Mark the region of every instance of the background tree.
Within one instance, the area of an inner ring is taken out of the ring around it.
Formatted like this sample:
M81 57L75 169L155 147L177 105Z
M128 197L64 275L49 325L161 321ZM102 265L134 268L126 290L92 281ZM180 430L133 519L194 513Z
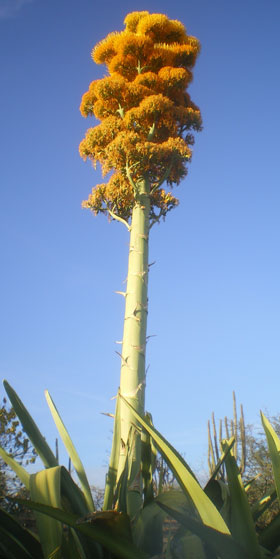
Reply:
M37 455L29 440L21 429L15 411L11 408L7 407L6 399L4 397L0 410L0 446L15 459L21 464L26 466L35 462ZM18 478L0 457L0 506L9 512L14 514L22 524L27 525L33 524L33 514L19 505L8 500L6 496L19 496L23 498L26 496L26 492Z
M150 14L145 11L128 14L125 19L125 31L111 33L93 49L92 55L95 63L107 65L108 76L92 82L82 99L81 112L84 116L93 115L102 122L88 131L80 146L81 157L100 163L104 174L110 173L109 182L96 185L83 205L97 214L102 213L125 224L130 234L129 259L126 291L122 293L125 298L125 312L121 359L120 393L140 414L144 414L145 384L145 361L147 328L148 246L150 228L179 203L171 191L162 187L165 182L170 189L187 175L187 164L191 158L191 146L194 140L190 130L201 130L201 113L185 91L192 78L192 69L199 51L199 43L197 39L188 35L183 24L162 14ZM129 439L133 417L129 409L123 402L118 401L120 429L115 429L105 501L111 507L113 489L124 471L130 440L133 447L133 467L128 475L128 488L132 489L133 506L128 496L128 508L135 508L136 493L140 494L140 437L137 432Z
M275 486L270 455L268 449L266 439L262 429L258 429L252 425L247 425L246 430L247 464L245 472L244 481L254 479L254 481L250 486L248 493L248 497L251 504L261 499L266 495L268 495ZM258 518L257 525L258 529L261 529L268 525L275 516L280 513L279 503L275 496L274 501L266 511ZM280 415L268 418L279 437L280 435Z

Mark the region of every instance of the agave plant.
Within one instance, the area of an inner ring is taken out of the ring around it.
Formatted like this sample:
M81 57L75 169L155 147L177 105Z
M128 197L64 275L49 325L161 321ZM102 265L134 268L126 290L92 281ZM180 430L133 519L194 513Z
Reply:
M110 34L94 48L93 55L95 62L107 65L108 77L92 82L82 100L81 111L84 116L93 115L101 121L99 125L89 130L80 146L81 156L102 164L103 173L112 172L108 183L97 185L83 205L97 214L102 213L126 225L130 236L127 288L122 294L125 299L125 314L122 344L120 389L117 396L111 457L107 479L103 511L96 512L85 470L51 397L46 393L47 402L79 480L77 485L68 471L57 459L15 391L4 381L4 387L23 427L46 468L31 475L2 449L0 455L14 470L31 495L26 505L36 512L38 534L31 534L18 525L12 517L1 511L1 526L0 559L34 558L55 559L148 559L163 554L163 528L166 515L172 515L180 526L175 535L170 534L165 552L166 559L195 557L199 559L259 559L270 556L279 543L279 520L275 520L261 535L256 534L254 520L273 498L272 494L251 511L232 449L235 437L221 442L221 453L204 490L186 462L153 426L151 416L145 412L145 359L147 332L148 243L150 228L177 205L178 201L171 192L162 187L165 182L171 188L187 175L187 163L191 160L192 131L201 129L201 113L186 92L199 49L199 40L188 35L182 23L161 14L150 14L146 11L127 14L124 32ZM153 476L156 449L160 453L174 474L181 490L154 495ZM280 488L279 440L267 420L262 417L270 449L278 499ZM226 467L228 486L215 479L224 463Z
M93 81L82 98L81 112L84 117L95 116L101 123L88 130L80 145L81 156L101 165L103 174L113 171L108 182L96 185L83 205L96 215L101 213L125 225L130 235L127 283L125 291L119 293L125 297L125 307L121 357L120 394L143 416L145 408L147 317L148 312L149 238L151 227L165 217L170 210L177 206L178 201L164 184L171 188L186 176L194 138L190 132L201 130L201 118L199 109L195 106L186 90L192 78L192 70L200 49L199 40L188 35L183 24L162 14L154 14L145 11L129 13L126 17L124 31L111 33L94 47L92 54L95 63L105 65L108 75L101 79ZM105 493L105 507L112 508L114 493L122 477L127 477L127 510L132 519L141 507L141 442L138 429L131 433L132 411L117 397L115 421L109 472L107 477ZM134 455L131 468L126 472L126 466L129 453Z

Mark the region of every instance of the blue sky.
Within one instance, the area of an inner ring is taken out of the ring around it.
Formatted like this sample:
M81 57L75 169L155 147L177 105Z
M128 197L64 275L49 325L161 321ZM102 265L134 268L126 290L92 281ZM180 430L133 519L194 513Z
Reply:
M0 39L1 89L0 119L1 163L1 271L0 362L1 377L12 383L53 448L56 434L42 391L48 388L83 459L92 483L102 484L110 447L112 421L100 412L112 412L119 379L119 360L114 342L122 337L123 299L113 292L122 289L127 267L128 233L120 223L110 223L102 216L95 218L80 205L101 176L79 158L78 145L92 121L80 117L79 100L92 80L104 76L105 69L93 63L90 56L93 45L113 30L121 30L126 13L137 10L166 13L170 18L182 20L189 33L198 37L203 45L190 89L193 100L201 107L205 130L197 136L188 177L176 190L181 205L159 226L152 228L149 259L156 262L150 273L148 333L152 336L148 348L147 409L152 412L156 427L179 449L196 472L206 469L207 421L214 409L218 418L232 413L232 390L236 391L238 403L243 402L247 423L259 423L259 408L273 414L279 412L280 345L279 176L280 5L278 0L238 0L233 3L221 0L125 2L108 4L82 0L0 0Z

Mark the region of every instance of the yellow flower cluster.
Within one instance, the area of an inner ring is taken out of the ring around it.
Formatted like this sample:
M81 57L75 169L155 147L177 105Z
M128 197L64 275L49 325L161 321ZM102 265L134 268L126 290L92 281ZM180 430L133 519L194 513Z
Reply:
M109 213L110 218L110 211L124 219L128 220L131 214L135 201L134 193L131 185L127 183L120 173L115 173L107 183L96 185L93 189L87 200L82 202L82 207L91 210L96 215L99 213ZM170 192L167 192L163 189L156 189L151 195L151 201L150 220L157 219L158 215L164 218L169 210L177 206L179 202Z
M124 178L120 173L115 173L107 183L99 184L94 187L88 199L82 203L82 207L92 210L94 214L103 213L107 214L109 210L115 214L118 215L124 219L128 220L131 214L135 200L132 187Z
M144 177L149 179L151 186L151 219L155 216L156 207L162 216L179 202L170 193L159 187L165 181L171 186L178 183L187 173L186 163L191 160L191 151L189 146L193 144L193 137L189 130L201 130L201 118L199 110L186 93L186 89L192 78L192 69L199 51L199 43L196 38L188 36L183 24L162 14L154 14L144 11L131 13L125 17L125 31L111 33L93 49L92 55L95 63L107 65L109 75L91 83L87 92L83 95L80 109L83 116L93 115L102 122L93 128L89 129L80 145L80 154L85 159L90 158L95 166L98 161L102 165L103 174L114 171L107 183L96 186L83 206L89 208L96 213L112 213L124 219L129 219L136 198L137 182Z

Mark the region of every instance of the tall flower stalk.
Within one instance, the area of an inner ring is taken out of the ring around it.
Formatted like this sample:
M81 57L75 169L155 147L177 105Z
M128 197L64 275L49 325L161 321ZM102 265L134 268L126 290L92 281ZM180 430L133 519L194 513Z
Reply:
M146 11L127 14L124 31L111 33L93 49L92 55L94 62L107 65L108 74L103 78L92 82L82 99L81 112L83 116L93 115L102 122L89 130L80 145L80 156L101 164L104 175L110 173L109 182L96 185L83 205L95 214L102 213L124 224L130 233L129 259L126 291L122 294L125 298L125 312L121 359L121 373L119 393L143 416L145 407L145 362L147 331L148 300L147 296L149 232L153 224L160 221L178 202L170 190L162 187L164 183L171 189L187 175L187 164L191 158L191 146L194 140L191 130L201 130L201 118L199 110L185 91L192 78L192 69L199 51L199 43L197 39L188 35L183 24L162 14L150 14ZM141 443L135 422L128 407L118 397L116 409L112 450L105 494L105 507L112 508L114 492L127 467L128 452L131 466L126 470L127 482L127 510L133 516L141 502Z

